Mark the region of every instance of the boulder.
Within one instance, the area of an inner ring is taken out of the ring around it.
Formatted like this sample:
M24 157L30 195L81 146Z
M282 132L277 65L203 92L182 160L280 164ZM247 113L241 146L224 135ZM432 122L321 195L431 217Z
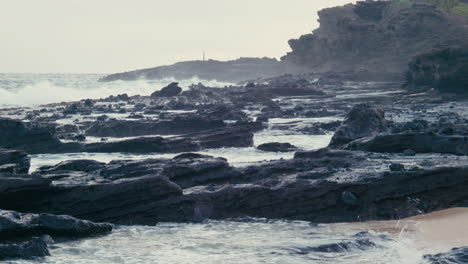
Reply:
M180 83L174 82L172 83L158 91L155 92L151 94L151 97L171 97L179 95L182 91L182 88L177 85Z
M389 132L389 126L385 118L385 113L383 109L373 107L367 104L357 104L348 113L342 125L338 128L333 137L330 144L331 147L339 147L357 139L373 136L383 133Z

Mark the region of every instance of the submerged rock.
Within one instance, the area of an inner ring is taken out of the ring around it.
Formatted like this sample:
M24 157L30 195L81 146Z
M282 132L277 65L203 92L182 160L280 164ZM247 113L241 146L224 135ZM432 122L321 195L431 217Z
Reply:
M270 152L293 152L299 149L295 146L289 143L278 143L274 142L276 143L268 143L262 144L257 147L260 150Z
M5 243L7 244L0 243L0 260L16 258L25 259L31 259L31 258L48 256L50 255L47 242L42 238L37 237L33 237L32 239L26 242L14 243Z
M438 254L436 255L428 255L424 256L425 260L429 262L427 263L434 264L457 264L468 263L468 248L464 247L466 248L455 248L450 251L450 252Z

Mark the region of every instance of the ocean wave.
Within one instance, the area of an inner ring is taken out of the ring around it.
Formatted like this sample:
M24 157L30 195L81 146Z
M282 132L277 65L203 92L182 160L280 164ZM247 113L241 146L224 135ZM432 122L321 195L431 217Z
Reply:
M36 106L46 104L73 101L78 101L84 99L97 99L119 94L127 93L129 95L149 95L155 91L159 90L172 82L179 82L181 87L186 89L192 84L203 83L204 85L216 87L223 87L231 84L220 82L213 80L209 81L200 79L196 77L186 80L178 80L171 78L156 80L118 81L106 83L98 82L99 75L73 75L71 76L55 74L52 76L43 75L41 79L36 76L27 75L21 76L16 75L13 77L6 75L0 76L2 79L0 85L0 107L27 106Z

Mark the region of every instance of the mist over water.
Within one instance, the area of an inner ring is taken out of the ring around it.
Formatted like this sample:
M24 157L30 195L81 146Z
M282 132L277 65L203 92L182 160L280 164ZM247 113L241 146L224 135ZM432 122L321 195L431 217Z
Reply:
M0 107L33 106L44 104L74 101L78 101L82 99L96 99L108 97L108 96L126 93L130 96L137 95L148 95L166 86L172 82L178 82L183 89L187 89L190 85L195 84L202 83L207 86L220 87L232 84L229 83L219 82L215 80L202 80L196 77L188 80L176 80L171 78L156 80L119 81L107 83L97 81L104 75L98 74L20 74L0 73Z

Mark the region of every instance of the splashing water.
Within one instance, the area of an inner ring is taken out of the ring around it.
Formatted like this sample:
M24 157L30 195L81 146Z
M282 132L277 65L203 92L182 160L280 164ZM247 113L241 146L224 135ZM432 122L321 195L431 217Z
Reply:
M202 80L196 77L188 80L176 80L171 78L156 80L119 81L107 83L98 81L102 75L96 74L0 74L0 107L27 106L35 106L43 104L76 101L83 99L96 99L108 97L108 96L126 93L130 96L135 95L149 95L155 91L159 90L172 82L179 82L182 88L186 89L192 84L202 83L207 86L218 87L222 87L232 84L220 82L214 80L210 81Z

